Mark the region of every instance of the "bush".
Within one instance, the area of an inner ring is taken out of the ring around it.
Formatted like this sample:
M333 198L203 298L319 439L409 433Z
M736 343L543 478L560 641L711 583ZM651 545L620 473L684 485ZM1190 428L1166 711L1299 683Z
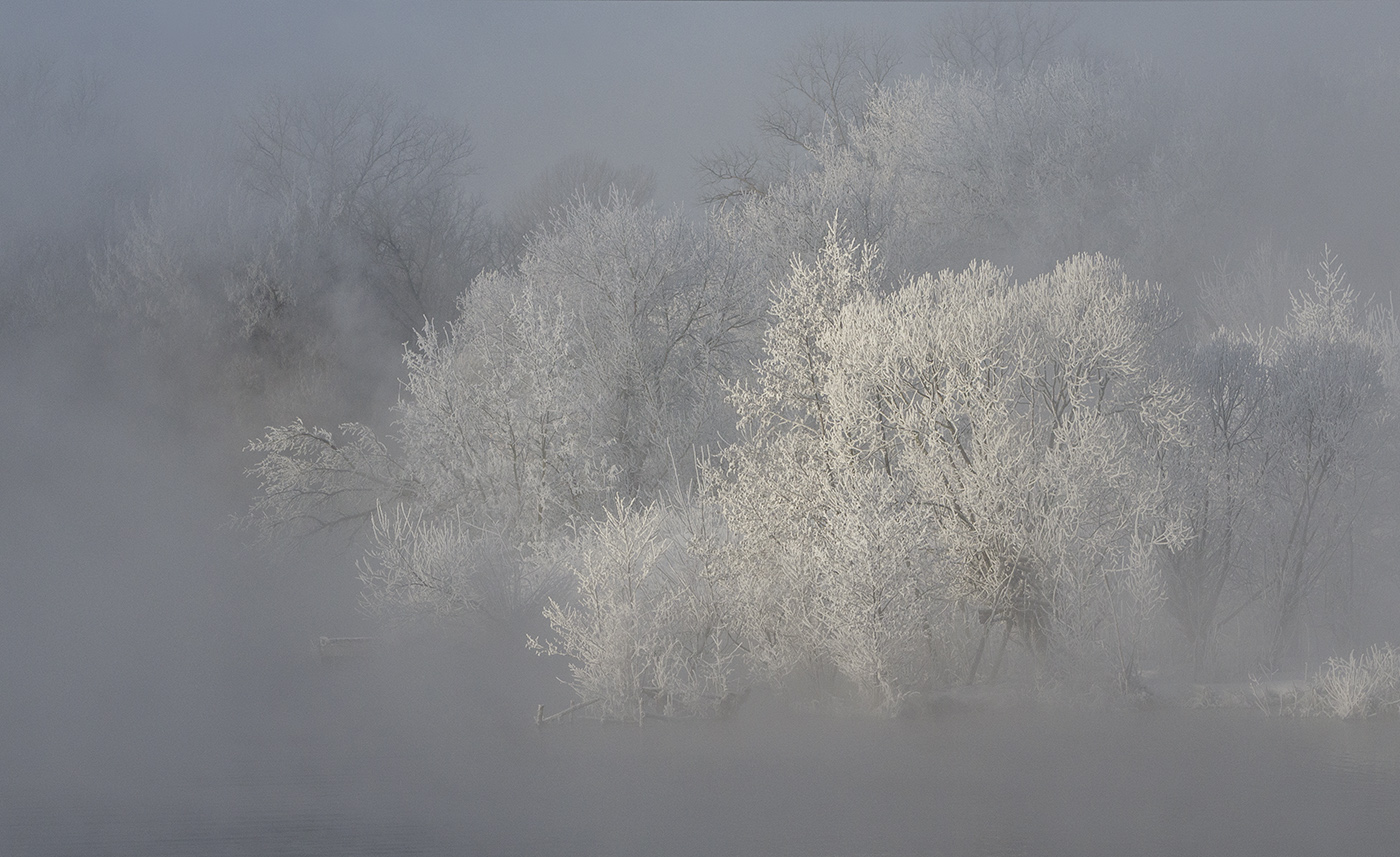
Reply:
M577 592L564 605L552 599L544 612L556 636L546 642L531 638L530 646L540 653L570 658L571 685L589 716L640 723L645 718L723 715L736 697L730 692L731 665L736 653L705 579L703 564L688 543L699 537L699 511L692 508L670 509L654 504L641 508L620 506L603 520L591 524L561 550L554 561L571 571Z
M1373 647L1358 659L1354 651L1345 659L1331 658L1319 673L1316 691L1317 705L1321 713L1347 719L1366 718L1382 713L1400 713L1400 651L1387 643Z

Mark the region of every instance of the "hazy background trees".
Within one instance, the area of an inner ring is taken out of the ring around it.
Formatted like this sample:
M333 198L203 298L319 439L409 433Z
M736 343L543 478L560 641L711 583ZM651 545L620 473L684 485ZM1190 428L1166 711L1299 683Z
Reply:
M855 239L880 244L892 280L981 258L1035 272L1077 252L1103 252L1135 260L1144 275L1175 282L1191 271L1193 253L1218 251L1195 230L1210 216L1210 187L1219 154L1206 145L1196 107L1184 98L1179 82L1125 58L1092 60L1071 56L1040 62L1015 75L941 65L917 76L869 82L859 110L843 125L806 137L803 160L793 162L781 182L769 182L764 192L732 195L730 201L768 242L812 254L820 244L827 223L838 214Z
M1354 611L1358 533L1364 554L1372 527L1361 523L1361 512L1377 498L1378 473L1386 472L1392 431L1385 425L1395 403L1382 368L1394 358L1393 317L1388 307L1362 305L1335 257L1325 252L1315 268L1305 274L1312 285L1293 294L1291 313L1276 325L1220 327L1194 345L1185 367L1201 414L1192 427L1193 439L1171 466L1187 512L1190 539L1163 555L1168 604L1190 646L1195 672L1221 668L1212 641L1228 630L1232 640L1251 633L1238 627L1254 621L1253 639L1267 639L1263 663L1274 669L1303 642L1302 615L1311 614L1314 634L1332 635L1338 643L1351 641L1346 616Z
M1072 53L1087 54L1087 47L1082 41L1076 46L1070 44L1068 36L1076 20L1076 13L1064 7L1016 5L1008 9L981 4L954 7L928 22L921 45L932 66L958 74L975 74L997 79L1023 80L1034 74L1041 73L1052 64Z
M96 261L95 288L100 302L141 329L169 355L216 343L229 357L224 383L244 386L256 394L291 384L295 396L320 388L323 395L368 404L384 384L385 358L428 320L447 318L472 277L492 263L493 229L463 183L471 171L471 140L465 126L441 120L370 83L341 83L299 92L272 91L239 122L226 150L161 187L146 204L132 207Z
M7 154L0 166L0 188L9 203L0 210L0 329L16 330L35 319L88 308L88 251L100 242L108 210L130 199L134 177L144 171L145 165L127 160L118 120L113 113L105 74L96 66L66 62L37 53L16 52L0 60L0 145Z
M399 336L406 338L428 318L445 317L459 294L487 261L480 256L485 236L473 221L475 212L460 183L473 170L471 138L465 126L439 119L386 92L380 84L333 84L304 93L271 93L240 125L243 141L239 154L248 186L292 215L292 227L312 242L310 263L325 267L311 280L359 281Z

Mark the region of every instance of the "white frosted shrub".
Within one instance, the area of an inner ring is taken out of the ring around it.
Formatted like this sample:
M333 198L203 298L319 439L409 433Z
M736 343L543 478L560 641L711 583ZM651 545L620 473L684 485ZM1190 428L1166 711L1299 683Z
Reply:
M1331 658L1318 675L1316 690L1318 702L1323 712L1341 718L1364 718L1383 713L1394 713L1400 710L1400 651L1388 644L1376 645L1359 657L1353 652L1345 659Z
M546 640L531 639L531 646L541 653L569 658L570 684L591 717L639 722L649 716L678 717L719 714L732 702L731 669L735 653L700 560L687 544L696 537L694 511L667 510L655 504L641 508L621 506L587 527L554 554L553 561L572 575L573 593L567 601L551 600L545 611L554 635Z
M371 541L360 563L362 589L361 602L367 612L396 616L458 616L472 611L496 619L519 619L538 614L550 598L566 592L570 581L556 569L523 558L519 548L497 534L472 532L470 524L454 513L430 520L398 503L391 511L380 507L374 514Z

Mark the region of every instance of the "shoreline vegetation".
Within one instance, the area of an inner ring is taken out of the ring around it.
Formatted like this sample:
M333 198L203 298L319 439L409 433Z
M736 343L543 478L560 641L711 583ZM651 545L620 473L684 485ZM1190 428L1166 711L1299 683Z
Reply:
M590 366L604 344L569 341L594 329L525 284L489 279L470 293L475 301L494 284L508 337L468 310L443 338L431 328L405 358L410 373L390 436L350 423L336 434L296 421L248 445L263 460L248 472L262 484L249 521L271 540L357 525L366 551L360 563L364 610L395 622L413 616L536 628L529 649L564 661L577 709L603 721L724 717L749 687L889 717L964 701L941 690L1013 679L1071 702L1151 704L1145 670L1176 666L1199 682L1213 659L1233 650L1226 672L1297 670L1316 611L1354 599L1353 537L1374 494L1366 476L1386 460L1400 328L1391 312L1362 303L1330 254L1279 329L1172 339L1180 315L1158 288L1130 280L1115 259L1080 254L1026 283L989 264L923 277L881 294L876 249L842 238L835 218L813 265L794 258L788 280L778 283L751 380L709 377L737 416L736 437L682 475L669 442L699 413L683 403L654 401L636 413L632 387L609 391L610 365ZM1329 661L1303 684L1254 679L1249 693L1261 709L1365 717L1396 709L1400 656L1388 645ZM656 393L679 381L665 370L644 387ZM576 312L608 303L574 294ZM637 212L595 210L603 222Z

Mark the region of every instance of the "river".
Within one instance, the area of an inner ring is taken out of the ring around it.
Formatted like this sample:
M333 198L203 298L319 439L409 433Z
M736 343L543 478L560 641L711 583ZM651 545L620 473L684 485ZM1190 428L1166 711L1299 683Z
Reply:
M224 526L253 488L237 479L236 439L170 425L165 413L128 398L91 395L37 355L0 378L0 737L0 854L16 857L204 855L802 855L1375 855L1400 853L1400 723L1278 718L1247 711L1016 713L904 722L801 717L768 700L751 700L731 722L608 728L583 722L536 729L535 705L557 710L569 700L550 663L527 652L519 635L484 631L452 635L408 633L367 661L324 665L312 650L315 637L373 632L356 610L353 562L332 552L274 557L243 547L247 535Z

